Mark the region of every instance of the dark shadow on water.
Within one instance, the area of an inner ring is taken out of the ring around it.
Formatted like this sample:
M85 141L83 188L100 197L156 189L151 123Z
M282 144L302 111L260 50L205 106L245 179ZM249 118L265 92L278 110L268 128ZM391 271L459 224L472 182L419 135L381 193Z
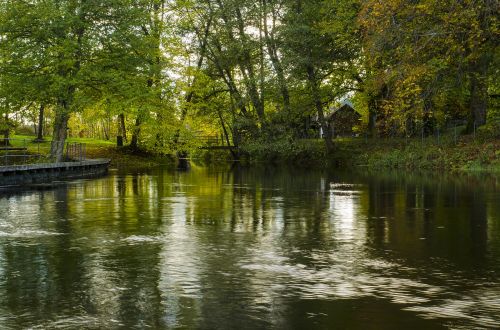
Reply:
M189 170L191 166L190 161L188 158L179 158L177 162L177 164L176 169L179 171L187 171Z

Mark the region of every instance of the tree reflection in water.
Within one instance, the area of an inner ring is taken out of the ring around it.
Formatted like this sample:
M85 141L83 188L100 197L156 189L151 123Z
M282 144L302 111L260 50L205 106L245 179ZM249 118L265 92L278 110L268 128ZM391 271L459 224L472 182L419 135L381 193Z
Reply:
M115 173L101 180L72 182L49 189L4 195L0 199L0 322L7 327L70 327L107 328L119 327L192 328L278 327L285 328L323 327L376 328L438 328L452 325L462 327L493 327L500 322L500 280L500 194L496 177L448 177L396 173L340 172L334 169L321 171L276 168L254 169L223 169L192 166L188 171L155 170L149 173Z

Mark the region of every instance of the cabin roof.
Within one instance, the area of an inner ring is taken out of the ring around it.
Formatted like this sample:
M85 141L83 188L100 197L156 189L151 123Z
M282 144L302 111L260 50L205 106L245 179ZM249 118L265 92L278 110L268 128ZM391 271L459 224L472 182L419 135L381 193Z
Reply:
M348 99L345 99L340 102L340 106L335 109L330 115L330 119L333 119L333 116L340 111L350 110L357 115L361 116L361 115L354 107L353 103Z
M345 99L340 102L340 106L337 109L337 110L345 106L346 105L353 109L355 109L353 104L350 99Z

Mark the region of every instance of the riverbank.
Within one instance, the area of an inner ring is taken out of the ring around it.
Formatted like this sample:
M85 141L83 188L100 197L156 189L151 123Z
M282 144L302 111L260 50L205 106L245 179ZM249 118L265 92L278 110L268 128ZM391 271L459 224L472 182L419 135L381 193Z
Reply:
M419 141L387 140L365 142L349 141L336 143L337 151L331 158L332 161L357 166L365 166L376 169L390 168L398 169L420 170L477 171L500 172L500 140L484 141L461 141L455 144L437 144Z
M281 140L270 143L256 142L242 146L241 151L241 162L248 165L261 164L279 164L284 163L297 165L303 167L321 167L333 165L344 167L366 167L374 169L435 170L454 171L473 171L500 172L500 138L496 132L479 132L475 135L431 137L421 139L382 138L374 139L359 138L345 139L338 139L334 141L335 149L333 153L327 156L323 140L317 139L288 141ZM110 167L120 169L145 169L155 167L159 165L176 165L176 159L172 156L156 155L148 152L133 150L127 147L116 147L113 142L88 139L71 139L70 142L76 142L87 143L87 157L92 159L103 158L111 159ZM198 150L190 155L206 163L224 162L232 158L228 151L204 151ZM42 149L49 146L51 142L43 142ZM33 150L36 146L29 144L28 149Z
M242 164L253 165L257 163L275 164L286 163L306 167L322 167L332 165L344 167L366 167L376 169L438 170L457 171L475 171L500 172L500 140L476 141L464 137L456 144L437 144L427 140L422 141L398 139L344 139L335 141L335 151L327 158L323 140L303 140L288 143L286 149L281 144L275 145L269 144L260 150L254 149L250 151L243 149ZM152 155L151 153L134 151L127 148L119 148L112 146L89 145L88 150L89 158L101 158L106 157L112 159L111 168L149 168L162 164L174 165L176 160L172 157ZM230 160L230 155L226 152L217 151L210 154L205 154L202 160L207 163L212 163Z
M323 140L305 140L270 143L259 146L242 148L242 163L249 165L258 163L275 164L286 163L306 167L321 167L333 165L344 167L366 167L376 169L440 170L451 171L475 171L500 172L500 139L463 136L454 141L443 141L437 142L434 138L418 139L335 139L335 151L327 157ZM110 158L112 168L150 168L162 164L171 165L175 163L175 158L168 156L160 156L149 153L103 144L88 144L88 157L93 158ZM212 151L195 154L196 157L208 163L212 163L232 159L228 151Z
M243 148L244 160L250 163L261 162L268 162L279 163L283 162L292 163L304 166L323 166L332 164L344 167L367 167L375 169L390 169L465 171L475 171L500 172L500 138L497 132L485 131L487 132L479 132L475 135L465 135L461 136L449 135L410 139L400 138L376 139L356 138L335 139L334 143L335 149L331 154L327 156L323 140L317 140L280 141L273 143L254 143Z
M134 150L128 147L117 147L113 145L109 145L89 144L87 147L87 156L90 158L101 158L106 157L111 159L110 167L120 170L135 169L146 169L158 166L159 165L175 165L175 159L170 156L162 156L139 150Z

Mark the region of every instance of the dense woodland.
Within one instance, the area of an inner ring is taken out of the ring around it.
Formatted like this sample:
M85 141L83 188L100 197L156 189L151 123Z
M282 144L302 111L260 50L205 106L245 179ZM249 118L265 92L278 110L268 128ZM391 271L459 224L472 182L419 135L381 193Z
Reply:
M349 97L363 117L358 131L373 137L412 136L448 127L451 123L466 122L465 133L499 120L498 99L500 92L499 76L498 23L499 2L494 0L158 0L0 0L0 128L6 137L15 130L32 130L40 137L52 135L51 155L57 160L62 158L64 142L68 135L112 139L120 135L130 147L168 154L185 151L197 143L198 135L221 136L227 145L243 145L247 143L269 143L316 137L318 129L322 128L327 153L335 150L327 117L339 102Z

